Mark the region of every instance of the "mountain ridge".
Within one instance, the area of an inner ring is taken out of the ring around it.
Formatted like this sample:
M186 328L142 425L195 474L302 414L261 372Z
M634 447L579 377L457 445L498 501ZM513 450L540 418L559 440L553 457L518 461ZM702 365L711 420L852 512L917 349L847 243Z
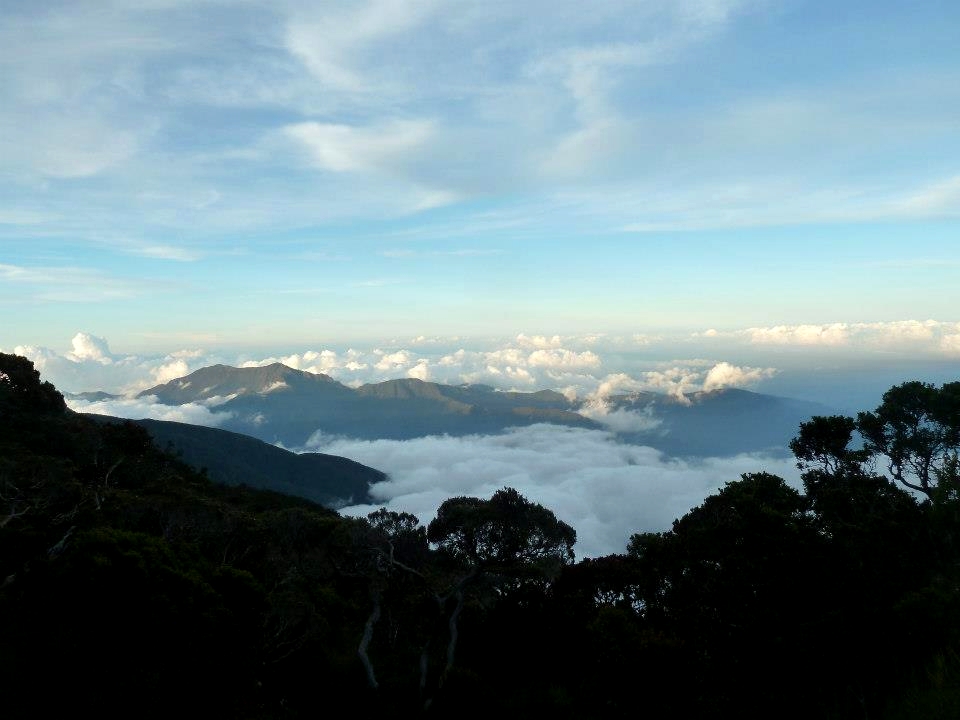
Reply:
M211 480L226 485L242 485L253 488L264 489L304 498L334 510L347 505L372 502L370 486L387 478L384 472L347 458L321 453L294 453L267 443L246 434L185 423L148 419L132 420L146 430L159 448L170 450L183 462L197 470L206 471ZM83 414L89 419L102 423L123 423L122 419L105 415Z
M288 447L304 447L315 433L364 439L408 439L433 435L497 434L511 427L545 423L590 429L612 430L624 441L651 446L673 456L733 455L745 452L787 453L786 447L800 423L815 415L832 414L831 408L815 403L732 388L696 392L680 397L646 391L604 398L599 412L585 401L573 400L554 390L502 391L486 385L449 385L412 378L395 379L351 388L326 375L316 374L275 363L260 367L210 366L139 393L138 398L152 397L165 404L201 403L222 417L222 428ZM638 414L629 429L610 421L610 412Z

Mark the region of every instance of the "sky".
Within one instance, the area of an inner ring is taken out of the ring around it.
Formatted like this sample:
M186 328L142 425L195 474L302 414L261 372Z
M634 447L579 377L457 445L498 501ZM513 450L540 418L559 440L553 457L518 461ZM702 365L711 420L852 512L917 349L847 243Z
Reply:
M698 333L790 332L799 327L960 320L958 216L960 208L960 6L950 1L825 3L794 0L666 0L582 2L379 0L364 2L222 2L218 0L104 0L37 3L3 0L0 38L0 349L29 346L67 351L77 331L105 338L121 353L168 353L197 348L269 354L362 343L400 345L420 336L497 341L519 335L689 338ZM957 353L960 343L953 331L937 334L935 351Z

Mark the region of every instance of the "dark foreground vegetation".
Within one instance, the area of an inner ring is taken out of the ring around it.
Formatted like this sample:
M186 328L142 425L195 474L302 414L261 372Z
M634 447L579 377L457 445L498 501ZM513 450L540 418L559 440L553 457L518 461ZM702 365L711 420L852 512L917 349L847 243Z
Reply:
M354 716L476 716L580 718L653 717L960 718L960 382L937 387L911 381L888 391L880 408L857 418L820 417L802 425L791 447L805 471L803 494L766 473L747 474L684 515L668 532L633 535L625 554L573 562L574 529L509 488L488 499L450 498L426 529L413 516L381 510L365 520L344 518L309 501L247 488L218 486L153 445L144 429L132 423L100 424L66 410L60 394L23 358L0 354L0 701L5 719L94 712L102 717L210 716L240 718L318 717L344 707Z

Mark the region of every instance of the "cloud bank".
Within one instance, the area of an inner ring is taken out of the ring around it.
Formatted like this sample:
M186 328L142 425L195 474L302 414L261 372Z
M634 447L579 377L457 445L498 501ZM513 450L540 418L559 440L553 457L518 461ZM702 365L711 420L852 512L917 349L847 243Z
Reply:
M118 355L112 352L107 339L84 332L77 332L71 340L71 349L63 354L49 348L20 345L14 347L12 352L32 360L43 377L65 392L79 392L101 390L113 393L133 393L182 376L206 364L213 364L215 357L200 350L182 350L159 356Z
M847 348L851 347L916 349L927 352L956 352L956 339L960 334L960 322L946 322L929 319L924 321L906 320L882 322L781 325L762 327L753 327L730 332L708 330L698 336L713 338L732 338L744 340L754 345L824 347Z
M68 408L77 412L131 419L150 419L177 422L212 427L218 427L233 416L231 412L216 412L211 409L216 403L205 405L194 403L172 406L159 403L153 395L142 398L121 398L90 401L81 398L66 396Z
M623 551L632 532L667 530L672 522L728 482L739 478L741 473L764 470L778 474L795 485L799 483L798 471L790 460L746 455L722 459L708 458L698 463L668 460L652 448L620 443L612 432L543 425L512 429L501 435L458 437L430 437L404 441L363 441L317 437L307 449L345 456L389 472L389 479L373 486L372 493L379 505L360 505L342 509L343 513L362 516L380 506L417 515L424 524L430 522L442 500L459 495L487 497L504 486L514 487L529 499L545 505L578 531L577 557L596 556Z

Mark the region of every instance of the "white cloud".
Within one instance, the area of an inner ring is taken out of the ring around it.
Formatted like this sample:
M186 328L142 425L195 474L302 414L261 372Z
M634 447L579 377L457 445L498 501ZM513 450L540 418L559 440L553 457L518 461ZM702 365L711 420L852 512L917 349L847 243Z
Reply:
M701 333L702 337L742 337L756 345L781 345L843 347L902 347L935 351L937 347L943 345L942 338L954 331L960 324L929 319L924 321L910 319L894 321L861 323L843 323L788 325L749 328L731 333L720 333L714 330Z
M642 433L654 430L661 425L661 421L654 416L651 405L643 411L633 411L622 408L611 409L608 403L600 401L589 401L578 411L583 415L597 421L617 434Z
M905 215L913 215L921 217L940 216L954 216L960 214L960 174L931 184L916 191L894 204L894 209L899 211Z
M402 350L391 353L382 353L380 359L374 367L378 370L384 371L399 370L407 367L411 362L412 357L409 352Z
M420 149L430 138L434 128L430 121L395 120L368 127L356 127L340 124L306 122L286 126L283 132L306 148L315 167L333 172L391 171L410 154ZM424 198L425 207L443 203L441 198Z
M623 552L632 532L665 530L677 518L741 473L764 470L779 474L796 485L799 473L790 460L745 456L723 459L707 459L698 464L667 460L651 448L619 443L611 432L536 425L493 436L431 437L408 441L360 441L324 438L313 450L341 455L389 472L389 479L372 487L375 500L394 510L412 512L424 523L430 522L442 500L459 495L487 497L504 486L514 487L530 500L543 504L578 531L577 555L581 557ZM357 506L341 511L363 516L374 506Z
M952 354L960 354L960 332L956 333L946 334L941 338L940 346L943 351Z
M703 391L717 390L727 387L744 387L753 385L774 375L777 371L772 368L759 368L735 366L727 362L721 362L712 367L708 372L703 382Z
M194 261L200 257L200 254L185 248L168 245L148 244L142 244L133 251L144 256L158 259L171 260L183 262Z
M416 366L410 368L407 372L407 377L418 379L424 381L430 381L431 375L428 360L419 360Z
M113 356L105 339L81 332L76 334L72 340L73 350L66 355L67 359L77 362L92 361L106 365L113 363Z
M931 320L924 321L910 320L876 323L863 323L851 325L853 332L863 337L866 341L881 344L899 345L916 343L927 344L934 339L944 326L944 324Z
M277 357L270 357L258 360L250 360L242 362L240 367L261 367L279 362L291 368L317 374L328 374L339 369L364 369L354 363L351 368L351 362L344 362L335 351L325 349L320 351L309 350L299 354ZM353 359L355 351L347 351L347 358Z
M129 419L151 419L178 422L211 427L218 427L233 416L230 412L215 412L205 405L192 403L176 406L160 404L153 395L142 398L121 398L90 402L77 398L67 397L67 405L76 412L104 415Z
M543 335L537 335L529 336L523 333L519 333L516 338L516 341L519 346L525 348L543 349L550 348L557 348L561 347L563 341L559 335L554 335L550 338Z
M25 286L26 290L25 295L37 301L50 302L101 302L131 298L137 295L143 290L144 283L138 283L134 280L116 278L98 270L85 268L56 266L32 267L0 263L0 279Z
M361 93L383 88L359 68L365 49L384 39L407 31L421 23L430 12L434 3L421 0L374 0L368 3L347 5L348 11L336 13L329 4L322 15L296 17L288 23L285 35L285 44L289 51L303 62L310 72L328 88L351 93Z
M849 343L849 326L844 323L834 323L827 325L808 325L761 327L749 328L743 332L748 336L750 341L757 344L810 345L826 345L830 346L843 345Z
M111 352L107 339L87 333L79 332L71 340L72 349L63 355L49 348L17 345L13 352L33 361L45 380L50 380L60 391L73 392L101 390L113 393L132 393L182 376L204 365L215 364L220 359L198 350L187 350L155 357L120 356Z
M643 389L666 393L679 401L685 403L689 402L686 396L689 393L700 389L703 377L702 370L680 365L672 367L668 367L661 370L654 370L643 373Z
M721 43L751 43L756 26L736 24L743 12L767 3L695 0L610 1L586 14L578 3L559 0L510 3L375 0L314 3L111 3L107 13L88 3L26 4L0 27L0 94L0 155L25 196L24 210L3 216L63 236L90 238L110 225L119 236L147 225L154 235L140 252L158 258L190 260L197 251L161 242L171 225L190 232L251 230L254 226L310 228L332 218L416 212L476 197L529 197L533 213L548 193L583 192L603 204L602 227L689 228L845 219L944 217L958 213L958 179L946 155L933 168L926 158L954 129L950 102L956 78L926 69L857 78L858 88L844 87L844 77L811 78L800 69L786 92L751 86L732 93L727 75L705 97L685 62L709 62ZM835 166L862 168L879 149L914 159L870 183ZM319 167L338 177L301 180L296 153L274 151L291 141ZM153 186L165 189L167 202L142 202ZM601 178L605 186L583 187L588 177ZM557 211L580 213L560 198ZM255 188L241 181L253 173L260 179ZM884 82L880 100L870 81ZM195 128L195 142L179 130Z
M574 370L599 367L601 363L599 356L592 351L576 352L559 348L534 350L527 359L527 363L533 367L547 368L559 370Z

